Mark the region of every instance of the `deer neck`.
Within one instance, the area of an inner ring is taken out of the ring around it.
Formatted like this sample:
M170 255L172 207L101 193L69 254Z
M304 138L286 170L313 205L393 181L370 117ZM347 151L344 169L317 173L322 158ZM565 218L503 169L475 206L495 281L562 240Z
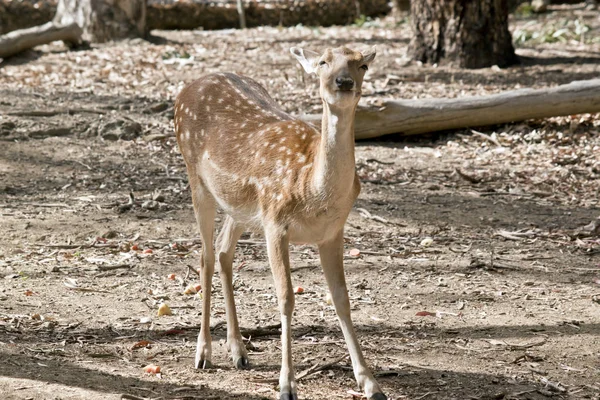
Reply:
M355 173L354 132L354 119L356 107L341 109L331 105L324 101L321 138L315 159L315 166L313 182L317 192L327 198L331 198L333 194L343 195L345 191L352 192Z

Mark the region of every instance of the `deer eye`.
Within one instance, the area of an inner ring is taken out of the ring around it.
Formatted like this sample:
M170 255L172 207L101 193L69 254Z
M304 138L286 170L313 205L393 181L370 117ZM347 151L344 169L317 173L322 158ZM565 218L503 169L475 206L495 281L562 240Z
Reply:
M325 65L326 65L328 64L324 61L320 61L318 65L321 67Z
M368 67L365 63L365 65L363 65L359 68L362 69L365 71L369 70L368 69Z

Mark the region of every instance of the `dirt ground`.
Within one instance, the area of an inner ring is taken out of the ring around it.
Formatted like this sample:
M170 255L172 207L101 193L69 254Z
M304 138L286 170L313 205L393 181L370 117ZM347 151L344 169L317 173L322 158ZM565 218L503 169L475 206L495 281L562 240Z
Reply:
M137 40L68 52L59 43L40 48L0 65L0 391L2 399L276 399L280 355L277 306L262 237L246 235L236 251L234 283L241 325L248 340L252 370L235 371L225 351L224 307L218 274L213 281L213 370L194 370L193 359L200 318L200 296L182 294L188 285L200 283L196 273L200 250L184 165L172 135L172 100L182 86L208 71L234 71L254 77L292 114L319 112L316 84L302 73L287 51L293 45L314 48L361 43L378 46L378 55L366 79L364 105L389 97L414 98L477 95L522 87L544 87L600 76L600 15L579 5L554 8L551 13L512 20L511 29L530 33L578 20L590 27L585 36L549 43L531 39L517 45L523 64L506 69L464 70L411 63L404 56L410 34L407 24L386 20L367 21L363 26L323 28L261 28L240 32L155 32L153 42ZM363 189L346 229L346 269L354 320L365 355L389 399L600 399L600 238L581 228L600 216L600 116L580 115L427 135L416 138L393 137L357 144L357 165ZM296 373L337 360L347 353L319 266L317 250L310 246L294 246L291 251L293 284L305 290L297 295L293 329ZM298 382L301 399L360 399L348 359L344 359ZM168 303L174 315L157 317L159 304ZM143 372L147 364L160 365L160 376Z

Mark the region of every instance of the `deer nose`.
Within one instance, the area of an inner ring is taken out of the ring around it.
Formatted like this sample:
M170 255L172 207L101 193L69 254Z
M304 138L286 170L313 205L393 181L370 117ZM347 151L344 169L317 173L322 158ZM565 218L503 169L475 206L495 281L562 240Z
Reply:
M337 86L340 90L349 91L347 90L352 90L354 86L354 81L352 78L348 77L337 77L335 80Z

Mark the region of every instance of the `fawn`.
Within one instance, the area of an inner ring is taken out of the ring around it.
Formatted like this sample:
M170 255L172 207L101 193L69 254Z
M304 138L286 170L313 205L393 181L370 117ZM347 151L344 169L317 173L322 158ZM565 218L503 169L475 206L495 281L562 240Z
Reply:
M232 264L236 243L244 231L259 229L264 232L281 315L282 362L280 376L280 400L296 400L297 396L292 359L291 321L294 304L289 258L289 243L312 243L318 246L323 270L350 354L356 380L369 399L382 400L386 398L367 366L353 328L343 266L343 229L351 208L360 191L360 184L355 172L354 143L354 118L365 72L375 56L375 49L363 53L341 47L327 50L321 54L299 48L289 49L308 74L316 73L320 80L320 93L324 107L321 132L287 114L255 80L229 73L211 74L195 81L183 89L176 99L174 121L178 144L186 164L195 214L202 240L201 281L203 292L201 329L198 337L195 368L208 368L211 364L210 308L212 279L215 261L213 242L214 221L217 207L221 208L227 215L217 239L217 255L226 308L227 332L227 345L237 369L248 367L247 353L238 325L232 285Z

